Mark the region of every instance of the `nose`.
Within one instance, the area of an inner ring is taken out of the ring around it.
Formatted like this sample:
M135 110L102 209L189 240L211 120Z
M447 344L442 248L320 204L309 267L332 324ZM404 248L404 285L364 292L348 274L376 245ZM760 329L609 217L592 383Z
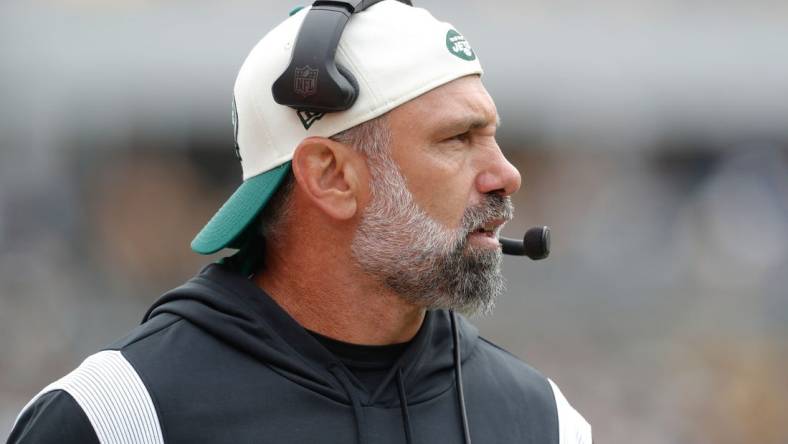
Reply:
M521 176L517 168L508 161L496 143L494 153L485 154L486 159L484 169L477 175L476 182L477 190L482 194L496 193L504 196L508 196L516 192L521 187Z

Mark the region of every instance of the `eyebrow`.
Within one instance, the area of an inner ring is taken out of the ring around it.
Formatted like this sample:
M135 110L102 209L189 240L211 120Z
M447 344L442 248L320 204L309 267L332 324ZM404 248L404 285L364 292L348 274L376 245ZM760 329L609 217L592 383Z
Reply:
M442 131L447 131L472 130L486 127L490 124L489 119L476 115L474 116L470 116L452 121L446 124L442 129ZM499 128L501 124L500 116L496 113L495 123L495 127Z

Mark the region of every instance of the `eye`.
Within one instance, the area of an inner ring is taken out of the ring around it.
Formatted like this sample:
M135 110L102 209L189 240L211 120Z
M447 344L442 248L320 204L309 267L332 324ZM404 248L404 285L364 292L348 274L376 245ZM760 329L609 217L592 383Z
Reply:
M471 136L470 131L466 131L466 132L461 133L448 138L443 141L445 142L460 142L465 143L469 140Z

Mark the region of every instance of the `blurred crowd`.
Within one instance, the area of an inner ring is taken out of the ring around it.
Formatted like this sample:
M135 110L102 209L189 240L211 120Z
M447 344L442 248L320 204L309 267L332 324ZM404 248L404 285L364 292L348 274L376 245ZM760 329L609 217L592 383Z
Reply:
M788 67L772 50L788 43L788 9L775 1L696 2L686 10L666 1L611 2L593 12L581 1L541 2L503 2L512 11L489 10L467 0L448 7L435 1L416 2L453 21L474 44L487 69L485 80L503 115L499 143L523 175L523 189L515 196L516 216L503 233L515 237L533 224L553 227L553 255L541 263L506 257L504 267L509 286L493 315L476 320L482 333L553 378L593 426L597 442L652 444L788 443L788 114L783 92L788 93ZM3 76L0 128L0 440L4 439L18 411L37 391L137 324L148 304L222 254L205 258L189 251L191 239L240 181L240 170L233 153L228 101L234 74L250 47L288 8L244 0L218 6L206 2L148 1L98 2L83 0L29 2L11 0L0 5L0 72ZM656 71L645 77L643 66L625 68L609 61L628 53L615 33L639 36L636 23L670 40L654 42L654 51L638 55ZM692 49L718 48L703 32L723 34L745 67L706 53L692 66ZM588 33L598 45L591 54L566 36L584 36L583 16L592 24L611 24ZM515 38L518 32L547 39L523 41L515 56L494 39ZM518 14L534 25L527 29L497 30L493 23L511 23ZM675 35L660 26L673 23Z

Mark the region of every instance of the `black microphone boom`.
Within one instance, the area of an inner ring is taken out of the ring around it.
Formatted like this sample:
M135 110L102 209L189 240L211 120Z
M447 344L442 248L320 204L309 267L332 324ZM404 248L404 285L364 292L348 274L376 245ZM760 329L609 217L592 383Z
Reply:
M499 239L504 254L512 255L527 256L533 260L540 260L548 257L550 252L550 229L546 226L541 227L534 227L527 230L522 241L514 239L502 238Z

